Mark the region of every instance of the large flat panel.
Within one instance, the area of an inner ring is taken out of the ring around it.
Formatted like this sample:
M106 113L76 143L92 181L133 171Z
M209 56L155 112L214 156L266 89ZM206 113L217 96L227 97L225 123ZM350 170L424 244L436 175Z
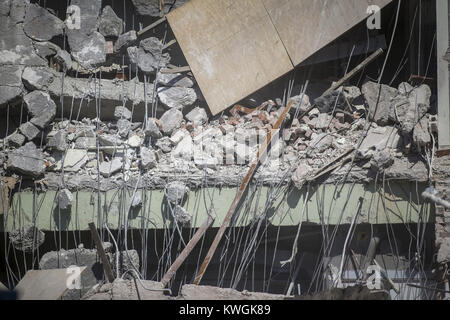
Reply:
M238 2L231 0L193 0L168 14L167 18L210 108L211 112L215 115L291 70L293 66L286 51L268 14L260 0L243 0Z
M286 48L290 57L296 66L316 52L331 42L369 16L366 9L371 5L377 5L381 8L391 2L391 0L262 0L278 32L280 37Z

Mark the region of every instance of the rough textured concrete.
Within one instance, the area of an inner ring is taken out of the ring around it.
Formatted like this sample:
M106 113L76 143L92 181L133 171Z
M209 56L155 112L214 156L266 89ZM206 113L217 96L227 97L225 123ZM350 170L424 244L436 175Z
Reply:
M226 289L215 287L207 286L187 285L183 285L181 292L180 299L187 300L237 300L241 301L250 300L284 300L286 296L282 295L275 295L263 293L257 293L245 291L243 293L233 289Z
M24 30L27 35L31 38L38 41L47 41L51 40L55 36L63 34L64 24L61 20L42 7L36 4L31 4L27 7L26 14L24 24Z
M27 225L23 227L10 232L9 237L10 240L15 249L25 252L30 253L34 250L36 250L44 243L45 239L45 234L36 227L32 225Z
M26 145L11 152L8 157L7 168L12 171L18 172L28 176L38 177L44 173L46 168L44 157L41 151L37 149L33 142L28 142Z

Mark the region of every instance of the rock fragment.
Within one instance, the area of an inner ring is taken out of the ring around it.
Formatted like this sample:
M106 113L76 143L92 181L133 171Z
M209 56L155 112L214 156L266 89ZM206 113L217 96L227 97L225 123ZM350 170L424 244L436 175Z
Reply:
M31 114L32 118L30 122L35 125L41 129L43 129L51 123L54 118L56 114L56 106L54 102L47 93L40 91L34 91L24 96L24 101L29 113Z
M112 161L108 162L102 162L99 166L99 171L101 175L105 177L109 177L114 174L118 172L122 169L123 164L121 159L119 158L114 158Z
M46 167L43 154L40 150L36 148L35 144L33 142L29 142L22 147L21 147L11 152L10 153L8 158L7 167L10 170L19 172L25 175L28 175L34 177L38 177L43 174L44 174Z
M30 122L26 122L19 127L19 131L30 141L31 141L38 137L41 131L35 126Z
M73 201L73 196L69 189L63 189L59 191L57 196L58 206L61 210L66 210L71 208Z
M32 225L28 225L18 229L16 229L9 233L9 238L11 242L15 249L28 253L30 253L37 249L44 243L45 239L45 234L40 230L36 227Z
M63 34L64 24L60 19L52 14L47 10L40 6L36 4L31 3L27 8L25 17L24 26L24 30L27 35L31 38L38 41L49 41L54 37Z
M177 204L173 210L174 217L177 224L182 226L185 227L189 227L192 219L191 213L190 215L182 206L178 205Z
M183 182L177 181L175 181L168 184L165 189L165 194L167 198L168 201L173 204L183 204L183 202L186 198L189 191L189 189Z
M384 126L389 123L389 116L393 100L398 95L398 90L382 84L380 85L374 82L368 81L362 88L362 92L368 105L369 109L369 119L373 121L379 125Z
M103 8L99 23L99 32L105 37L119 37L123 32L123 21L119 18L111 7L108 5Z
M137 40L137 36L136 31L132 30L130 31L120 35L117 41L115 42L114 47L114 52L118 52L126 48L135 41Z
M153 168L156 167L157 163L157 158L156 154L153 149L148 148L144 147L141 147L140 152L141 161L141 165L143 169L148 170Z
M186 119L195 124L195 126L198 126L203 124L207 122L208 120L208 116L204 108L196 107L190 112L186 115Z
M197 100L197 95L194 89L190 88L178 87L161 87L157 89L158 97L163 105L171 109L176 109L183 110L184 108L192 106Z
M114 117L118 120L123 119L129 120L132 118L132 114L130 110L128 108L121 106L117 106L115 109L114 113Z
M183 120L183 116L182 112L176 109L170 109L169 111L165 112L161 118L160 119L161 127L161 131L166 135L171 135L175 129L179 128L180 127Z
M429 122L427 117L423 117L415 127L413 133L413 139L415 146L419 149L421 149L432 143L432 141L431 136L429 132Z

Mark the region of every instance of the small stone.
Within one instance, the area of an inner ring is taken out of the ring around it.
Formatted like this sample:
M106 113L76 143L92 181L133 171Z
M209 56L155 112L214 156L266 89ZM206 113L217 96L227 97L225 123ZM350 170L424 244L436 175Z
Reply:
M161 125L159 120L154 118L149 118L147 121L146 127L144 131L145 136L147 137L151 137L155 139L158 139L162 137L162 133L160 131Z
M132 30L130 31L120 35L114 46L114 52L118 52L121 50L126 48L135 41L137 40L137 35L136 31Z
M172 144L169 137L164 137L160 139L159 138L155 145L156 145L157 149L158 148L165 153L168 153L172 151Z
M65 151L67 148L68 147L66 141L66 134L64 131L60 130L55 135L50 138L46 146L59 151Z
M131 111L127 108L122 106L117 106L115 109L114 113L114 117L118 120L122 119L131 120L132 116L132 115Z
M131 137L127 140L127 145L128 145L132 148L137 148L141 146L142 142L141 138L137 135L135 135Z
M154 150L149 148L143 147L141 147L140 150L141 163L141 167L146 170L148 170L153 168L157 166L157 156Z
M73 201L73 196L69 189L63 189L58 192L57 200L58 202L58 207L63 210L66 210L71 208Z
M194 123L195 126L197 126L205 124L208 120L208 116L204 108L196 107L190 112L186 115L186 119Z
M175 181L168 184L165 189L165 194L169 202L175 204L182 204L185 199L186 199L187 195L187 194L190 190L189 189L184 183L179 181Z
M119 119L117 122L117 127L119 135L123 138L124 138L128 137L129 133L131 130L132 125L131 122L125 119Z
M99 166L99 171L101 175L107 178L116 173L120 171L122 168L123 162L122 164L122 159L118 158L114 158L112 161L108 162L102 162Z
M119 18L111 7L108 5L103 8L102 14L100 18L99 25L99 31L103 36L108 37L119 37L123 32L123 21Z
M164 113L160 120L162 132L166 135L171 135L175 129L177 129L180 127L183 120L183 116L182 112L176 109L170 109L170 110Z
M30 122L28 122L23 124L19 127L19 131L30 141L35 139L39 135L41 131L35 126Z

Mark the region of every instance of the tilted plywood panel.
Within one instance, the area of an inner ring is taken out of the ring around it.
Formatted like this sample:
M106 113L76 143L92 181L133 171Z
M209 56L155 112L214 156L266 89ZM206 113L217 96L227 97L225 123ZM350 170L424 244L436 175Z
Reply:
M193 0L168 14L167 18L199 85L213 115L215 115L293 69L293 65L261 0L244 0L240 1L226 0Z
M272 21L282 40L290 57L296 66L308 58L313 54L355 26L360 22L368 17L367 10L370 5L376 5L382 8L391 2L391 0L262 0L266 9L271 17Z

